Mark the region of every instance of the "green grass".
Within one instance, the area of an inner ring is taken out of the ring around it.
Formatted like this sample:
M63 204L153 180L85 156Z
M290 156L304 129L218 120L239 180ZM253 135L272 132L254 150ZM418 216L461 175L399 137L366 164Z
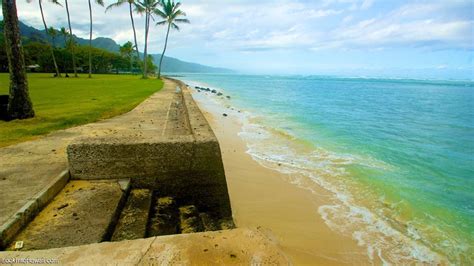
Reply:
M0 121L0 147L6 146L35 138L53 131L93 122L118 115L129 111L155 92L161 89L164 83L160 80L152 79L142 80L139 76L127 75L94 75L92 79L88 79L86 73L77 78L52 78L52 74L28 74L30 94L36 114L35 118L23 120L17 120L8 122ZM0 94L8 94L9 82L8 74L0 73Z

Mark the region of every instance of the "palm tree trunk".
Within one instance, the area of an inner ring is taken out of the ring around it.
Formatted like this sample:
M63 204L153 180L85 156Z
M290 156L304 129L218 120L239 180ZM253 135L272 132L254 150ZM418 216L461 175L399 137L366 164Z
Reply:
M64 62L64 66L65 76L68 77L67 65L66 61L67 63L67 58L66 54L67 48L67 38L68 37L64 36L64 44L65 50L63 58Z
M91 2L92 1L88 0L90 16L90 30L89 47L89 73L88 77L91 78L92 76L92 36L93 24L92 11Z
M150 16L148 12L148 10L146 10L145 14L145 40L144 53L143 66L144 64L143 71L143 78L146 79L148 75L147 70L147 44L148 38L149 24Z
M10 79L9 98L7 110L9 120L10 119L23 119L33 117L35 116L32 103L29 96L28 84L25 70L25 66L23 50L21 42L21 37L18 22L16 4L16 0L2 0L2 5L4 24L4 30L7 58L8 56Z
M68 21L69 31L70 34L71 48L72 57L73 65L74 76L77 77L78 77L77 71L76 68L75 56L74 49L74 45L73 34L70 19L70 17L68 5L68 1L66 0L65 1L66 9Z
M59 71L54 53L54 50L52 46L50 44L49 46L51 51L51 55L53 60L54 68L55 66L56 75L57 77L61 77L61 73ZM44 16L42 5L42 0L38 0L42 19L44 27L45 27L45 31L46 35L48 33L48 29Z
M170 30L171 24L172 23L168 23L168 27L165 41L164 49L161 55L159 66L158 73L158 78L159 80L161 76L161 72L162 62L163 58L166 51L168 38Z
M140 58L138 45L137 41L135 25L134 23L133 12L132 4L133 3L129 2L130 19L131 19L132 26L134 37L135 48L137 56L138 61L140 62L141 59ZM133 66L132 64L132 68L133 70Z

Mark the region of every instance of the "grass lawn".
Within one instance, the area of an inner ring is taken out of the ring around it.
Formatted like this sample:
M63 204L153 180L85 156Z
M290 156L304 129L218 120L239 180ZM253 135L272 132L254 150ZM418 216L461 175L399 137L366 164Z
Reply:
M35 118L8 122L0 121L0 147L6 146L34 138L56 130L63 129L83 124L94 122L98 120L112 117L129 111L155 92L161 89L163 85L162 81L154 79L142 80L140 76L126 75L94 75L92 79L87 79L87 74L83 74L78 78L52 78L52 74L30 74L28 76L29 87L34 109L36 114ZM8 94L9 84L9 77L7 73L0 73L0 94Z

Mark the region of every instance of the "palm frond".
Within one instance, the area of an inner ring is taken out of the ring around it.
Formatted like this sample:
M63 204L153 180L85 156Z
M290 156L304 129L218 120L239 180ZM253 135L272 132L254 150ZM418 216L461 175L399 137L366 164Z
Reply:
M187 19L176 19L173 21L180 23L188 23L189 25L190 21Z
M156 25L165 25L167 22L167 20L162 20L164 21L157 22Z
M139 14L142 14L146 12L146 8L145 7L140 4L142 3L137 2L139 3L136 3L134 7L135 7L134 11Z
M62 4L58 1L60 0L49 0L49 2L50 2L57 5L62 6Z
M181 4L182 3L178 2L173 6L173 10L172 8L173 12L177 10L178 10L181 5Z
M119 0L115 3L113 3L108 6L107 7L105 11L106 12L113 8L119 7L126 3L128 3L128 0Z
M180 16L186 16L186 15L183 11L179 10L175 12L170 16L171 20L173 20Z
M163 1L163 9L164 13L168 15L169 17L173 12L173 3L169 0L166 2Z
M178 32L180 30L179 26L174 23L171 23L171 26L172 28L177 30Z
M167 19L168 16L162 11L158 9L154 9L156 10L153 10L153 14L154 13L164 19Z
M95 0L96 3L101 6L104 6L104 1L102 0Z

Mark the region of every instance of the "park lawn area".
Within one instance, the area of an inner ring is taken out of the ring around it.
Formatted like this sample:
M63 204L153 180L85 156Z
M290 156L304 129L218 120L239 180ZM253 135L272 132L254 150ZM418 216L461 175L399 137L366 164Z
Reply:
M53 131L93 122L112 117L130 111L141 102L163 87L163 81L155 79L142 79L137 75L93 75L92 79L87 78L87 74L81 74L79 78L53 78L51 74L28 73L28 79L30 94L36 115L33 119L9 121L11 122L0 121L0 147L6 146L35 138ZM9 86L9 73L0 73L0 94L8 94Z

